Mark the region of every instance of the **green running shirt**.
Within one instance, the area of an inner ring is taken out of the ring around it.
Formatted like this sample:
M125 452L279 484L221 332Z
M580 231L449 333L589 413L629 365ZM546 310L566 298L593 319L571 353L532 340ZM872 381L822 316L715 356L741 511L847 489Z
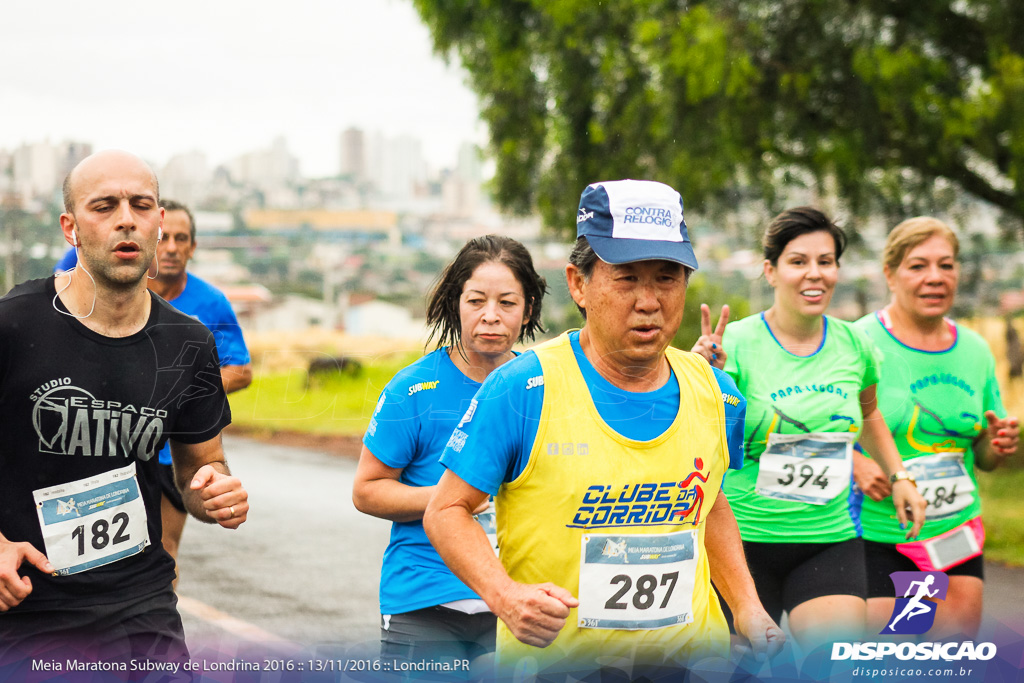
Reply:
M825 315L823 341L813 354L799 357L782 348L761 313L728 325L722 341L728 355L725 369L748 402L745 429L745 458L742 470L728 472L723 486L745 541L826 543L848 540L857 536L849 507L850 479L848 475L835 482L831 474L801 478L798 492L812 495L824 491L826 481L839 491L825 505L771 497L756 491L761 460L770 434L793 435L812 433L846 434L853 441L860 432L862 420L859 392L878 382L879 355L873 344L850 324ZM792 483L792 477L771 475L770 480ZM850 472L839 464L831 471ZM788 472L799 477L801 468Z
M979 515L981 506L976 487L972 443L986 426L984 412L991 409L1002 418L1005 412L995 374L995 360L985 340L973 331L950 323L955 331L955 343L946 351L932 352L912 348L897 340L883 325L878 313L873 313L854 323L873 340L883 355L883 373L878 385L879 406L905 464L917 476L919 489L929 503L925 524L918 538L923 540L943 533ZM900 530L891 497L877 503L864 496L860 511L864 539L885 543L903 543L905 532ZM938 453L952 453L963 458L964 476L926 481L911 462Z

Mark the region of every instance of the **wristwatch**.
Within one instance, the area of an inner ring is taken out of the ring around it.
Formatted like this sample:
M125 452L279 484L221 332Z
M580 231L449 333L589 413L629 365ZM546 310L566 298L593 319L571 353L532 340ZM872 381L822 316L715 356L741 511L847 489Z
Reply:
M916 478L908 470L901 470L890 475L889 480L892 485L899 481L905 480L916 486Z

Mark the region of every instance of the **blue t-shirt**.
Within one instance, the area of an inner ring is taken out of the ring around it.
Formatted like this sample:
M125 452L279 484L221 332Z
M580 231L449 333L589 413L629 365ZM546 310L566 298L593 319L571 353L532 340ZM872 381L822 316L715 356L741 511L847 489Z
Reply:
M495 496L502 483L513 481L526 468L538 429L544 394L541 365L535 353L529 351L491 373L475 397L470 421L462 420L452 437L452 443L461 443L460 448L446 447L440 462L474 488ZM633 440L647 441L658 437L673 423L679 408L679 385L674 376L662 387L652 392L631 392L618 388L602 376L588 360L579 343L579 332L571 332L570 343L599 415L618 433ZM743 461L743 443L746 402L729 376L716 368L712 368L723 395L724 411L731 469L741 469Z
M54 270L55 273L66 271L76 266L78 261L77 256L77 251L75 247L70 247L56 264Z
M221 291L193 274L187 274L186 286L179 295L169 302L178 310L199 320L213 333L221 366L245 365L250 362L250 356L234 312L227 298ZM172 464L169 443L166 443L159 454L159 463L166 465Z
M429 354L397 373L382 392L363 440L364 445L376 458L389 467L402 469L400 481L408 486L434 486L445 470L438 460L450 436L481 385L464 375L450 359L447 347ZM389 545L384 554L380 585L380 608L382 614L397 614L478 596L450 572L427 538L421 520L393 523Z

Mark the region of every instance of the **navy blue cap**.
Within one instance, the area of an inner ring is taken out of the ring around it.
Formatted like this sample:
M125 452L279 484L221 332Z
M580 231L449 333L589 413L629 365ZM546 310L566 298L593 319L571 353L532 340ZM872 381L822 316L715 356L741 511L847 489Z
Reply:
M698 266L684 221L682 199L679 193L667 185L653 181L626 180L593 183L582 192L577 219L577 238L585 236L599 258L611 265L644 260L670 260L696 270Z

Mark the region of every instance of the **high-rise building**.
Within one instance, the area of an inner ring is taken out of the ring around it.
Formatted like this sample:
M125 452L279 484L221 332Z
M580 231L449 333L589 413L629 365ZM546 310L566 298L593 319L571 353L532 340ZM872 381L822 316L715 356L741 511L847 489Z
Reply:
M93 147L91 143L71 141L66 141L59 146L58 151L58 162L60 179L62 183L65 176L80 162L93 153Z
M48 141L40 142L22 144L13 152L12 165L13 186L16 192L27 199L51 195L62 182L58 160L58 149Z
M206 198L212 177L212 172L209 166L204 152L196 150L172 156L159 174L161 195L192 206L198 205Z
M367 158L368 178L379 194L387 199L404 200L416 196L425 185L427 176L426 166L422 153L422 145L419 139L409 135L403 135L392 138L387 138L378 133L371 138Z
M442 198L444 211L450 215L467 218L474 216L479 212L485 203L483 200L482 185L483 170L480 149L475 144L464 142L459 147L456 169L442 179Z
M12 153L4 149L0 149L0 202L3 202L3 196L13 193L13 157Z
M339 169L340 175L349 177L355 184L362 184L367 178L367 158L364 131L354 127L350 127L341 133L340 140L340 162Z
M227 164L233 180L237 182L254 186L267 193L287 188L299 179L299 160L288 151L286 142L283 136L279 136L273 142L270 148L251 152L241 155Z
M59 190L67 173L82 160L92 153L92 144L70 141L53 144L48 141L21 144L11 155L11 189L26 200L35 198L49 201Z
M483 175L481 150L477 145L469 142L464 142L460 144L458 152L457 167L456 171L460 179L466 182L478 184L482 182Z

